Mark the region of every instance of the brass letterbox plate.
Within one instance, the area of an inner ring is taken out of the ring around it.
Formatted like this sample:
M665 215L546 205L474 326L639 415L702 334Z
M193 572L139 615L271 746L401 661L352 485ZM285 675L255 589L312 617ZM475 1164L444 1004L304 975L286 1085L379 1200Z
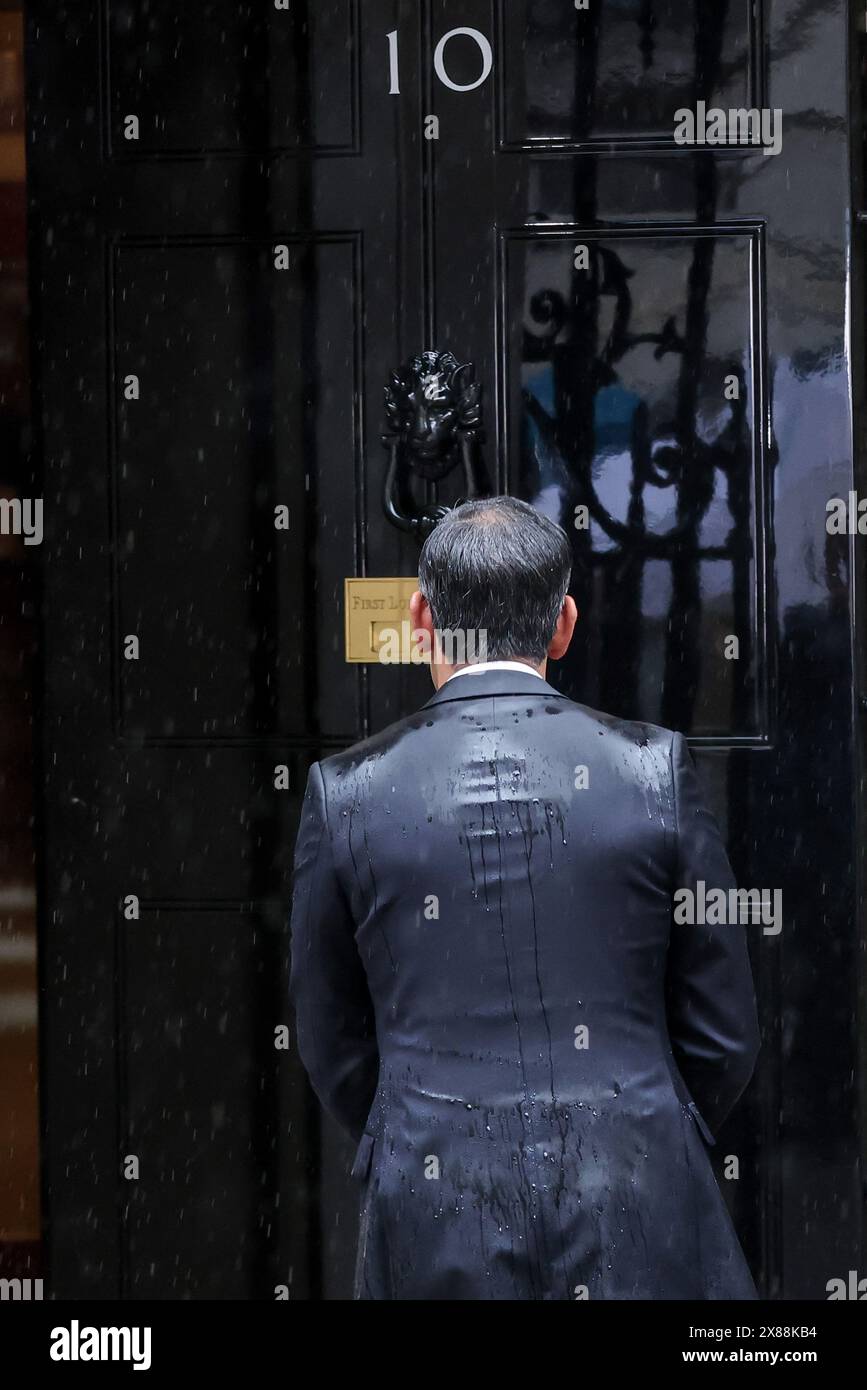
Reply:
M410 654L412 627L409 610L409 600L418 587L416 578L345 578L345 658L348 663L381 663L382 642L391 634L390 650L400 649L397 661L391 656L391 664L415 664Z

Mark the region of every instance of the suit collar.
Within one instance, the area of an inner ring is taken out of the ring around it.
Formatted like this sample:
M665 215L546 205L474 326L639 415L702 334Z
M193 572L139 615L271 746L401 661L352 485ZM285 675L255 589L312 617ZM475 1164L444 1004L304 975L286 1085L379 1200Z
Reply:
M425 709L442 703L512 695L567 699L546 681L529 671L525 674L509 670L493 670L464 676L448 680L424 705Z

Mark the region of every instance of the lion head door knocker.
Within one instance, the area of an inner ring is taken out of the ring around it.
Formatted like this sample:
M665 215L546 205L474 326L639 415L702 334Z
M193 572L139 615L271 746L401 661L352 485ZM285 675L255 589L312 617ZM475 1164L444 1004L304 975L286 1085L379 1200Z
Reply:
M480 384L475 381L475 368L470 362L461 366L450 352L425 351L409 359L385 389L387 426L382 438L389 455L384 494L384 510L391 523L423 541L449 509L437 502L438 485L460 465L463 470L465 499L483 495L486 481L480 446L483 439ZM419 484L433 484L434 500L420 501L414 493Z

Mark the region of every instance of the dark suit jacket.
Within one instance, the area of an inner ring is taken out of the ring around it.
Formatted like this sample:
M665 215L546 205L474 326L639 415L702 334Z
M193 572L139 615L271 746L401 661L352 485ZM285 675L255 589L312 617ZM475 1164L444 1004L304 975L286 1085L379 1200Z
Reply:
M364 1183L355 1297L386 1299L753 1298L754 1286L711 1168L706 1147L749 1081L760 1044L744 927L674 924L672 901L677 887L731 888L735 884L716 823L705 807L685 738L651 725L625 722L575 704L531 674L496 671L454 678L414 716L311 768L296 852L290 985L302 1058L321 1102L359 1143L352 1173Z

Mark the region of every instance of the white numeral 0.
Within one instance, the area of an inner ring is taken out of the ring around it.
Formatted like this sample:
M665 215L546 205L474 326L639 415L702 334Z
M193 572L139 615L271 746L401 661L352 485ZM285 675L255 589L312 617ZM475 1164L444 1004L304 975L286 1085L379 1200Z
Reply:
M448 32L439 40L434 55L434 67L436 75L443 85L454 91L465 92L474 90L481 86L490 75L493 67L493 53L491 44L484 34L474 28L458 27ZM476 81L465 84L456 84L449 76L445 68L445 51L450 39L463 34L471 38L478 44L482 57L482 72ZM399 52L398 30L388 33L390 65L390 84L389 95L400 95Z

